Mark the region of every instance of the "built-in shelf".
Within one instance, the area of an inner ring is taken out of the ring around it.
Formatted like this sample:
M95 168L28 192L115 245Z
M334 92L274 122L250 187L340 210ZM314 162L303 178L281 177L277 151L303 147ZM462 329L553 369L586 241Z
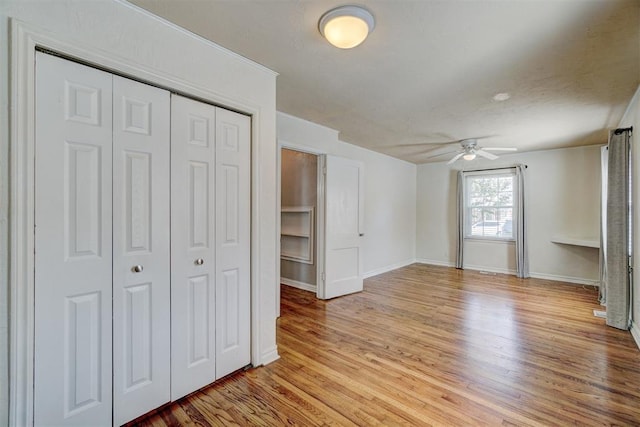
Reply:
M298 206L292 207L282 207L281 212L281 259L309 264L313 264L313 207Z
M579 238L564 236L553 236L551 239L552 242L561 244L577 246L593 248L600 248L600 243L599 239Z

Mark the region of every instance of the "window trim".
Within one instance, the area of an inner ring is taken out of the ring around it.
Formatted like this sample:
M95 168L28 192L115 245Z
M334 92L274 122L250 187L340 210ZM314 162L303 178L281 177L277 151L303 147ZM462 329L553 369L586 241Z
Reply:
M513 203L511 207L512 211L512 230L516 229L516 223L518 216L518 202L517 204L518 191L516 179L516 167L507 167L503 168L499 168L483 170L463 171L463 204L464 220L463 239L466 241L474 241L504 243L514 243L516 239L514 230L511 237L485 236L471 236L471 217L468 203L469 199L469 193L467 183L467 178L487 175L492 176L511 176L513 179Z

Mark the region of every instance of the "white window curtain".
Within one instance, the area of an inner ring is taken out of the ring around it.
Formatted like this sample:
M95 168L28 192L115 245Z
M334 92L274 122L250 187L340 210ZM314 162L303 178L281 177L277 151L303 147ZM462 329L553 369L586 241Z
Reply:
M630 228L631 224L630 217L630 143L631 129L619 129L611 132L609 139L606 218L606 287L607 325L628 331L630 324L630 309L631 297L630 274Z
M525 214L526 210L525 165L514 165L516 173L517 198L516 203L516 213L517 217L515 224L514 236L516 244L516 275L520 278L529 278L528 242L526 216ZM456 268L460 269L464 269L464 238L465 232L464 228L465 220L465 171L459 171L457 179L457 223L456 246Z

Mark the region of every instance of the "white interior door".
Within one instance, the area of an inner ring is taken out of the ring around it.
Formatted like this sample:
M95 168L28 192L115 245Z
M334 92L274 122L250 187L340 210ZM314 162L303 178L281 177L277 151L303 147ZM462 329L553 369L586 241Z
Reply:
M325 273L324 292L320 292L319 298L327 299L360 291L363 289L362 256L361 239L364 234L363 227L363 165L359 162L334 156L326 155L325 162L326 169L325 202L326 207L325 218Z
M220 378L249 364L250 360L250 195L250 117L222 109L217 107L216 112L216 300L216 377Z
M164 404L170 400L170 209L169 193L170 189L170 93L166 91L114 75L113 80L114 101L113 140L113 349L114 424L120 425Z
M172 179L171 228L172 238L171 245L172 265L171 302L172 306L171 327L172 353L171 370L171 399L175 400L216 380L215 351L215 140L216 107L172 94L171 141L171 171Z
M111 328L112 270L111 177L112 155L112 78L110 74L45 54L36 53L36 77L35 252L35 380L34 421L36 425L111 425L112 401L111 375L112 355Z

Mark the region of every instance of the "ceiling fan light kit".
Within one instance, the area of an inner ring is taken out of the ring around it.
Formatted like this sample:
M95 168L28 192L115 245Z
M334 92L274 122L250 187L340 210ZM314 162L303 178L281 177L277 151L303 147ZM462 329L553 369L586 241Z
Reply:
M375 28L375 21L373 15L367 10L359 6L347 5L332 9L327 12L321 17L318 25L320 33L334 46L343 49L349 49L360 45Z
M461 158L466 161L471 161L477 158L478 156L489 160L494 160L499 157L489 152L490 151L508 151L512 152L517 151L517 148L508 147L490 147L484 148L478 145L477 137L472 139L466 139L442 143L445 145L457 143L461 144L461 150L457 151L455 156L447 162L447 166L454 163ZM452 153L448 152L426 157L430 158L438 157Z

